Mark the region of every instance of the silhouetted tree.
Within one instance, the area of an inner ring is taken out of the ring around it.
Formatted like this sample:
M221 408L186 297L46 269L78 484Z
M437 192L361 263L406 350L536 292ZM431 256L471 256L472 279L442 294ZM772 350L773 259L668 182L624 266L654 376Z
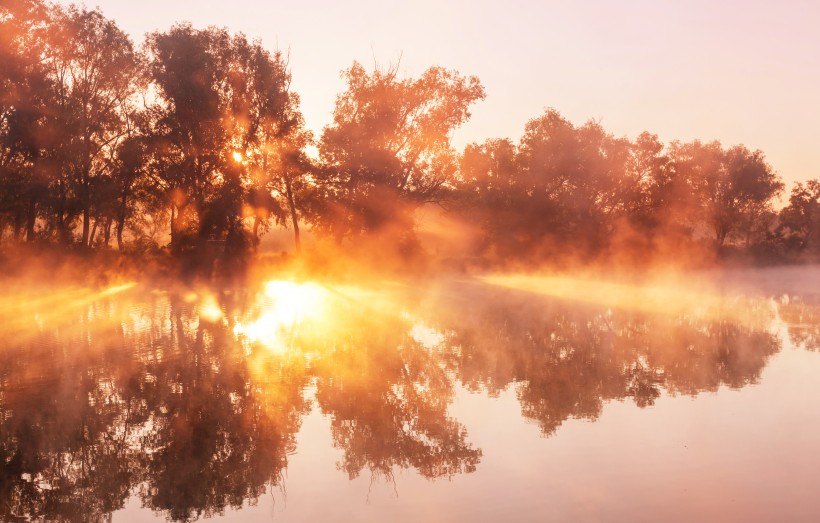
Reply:
M521 230L525 230L527 218L520 211L529 196L521 179L516 146L508 139L490 139L480 145L476 144L467 145L460 159L459 171L460 175L459 188L461 196L457 210L472 222L480 225L484 235L479 246L479 251L492 256L493 251L511 252L519 242Z
M672 155L676 171L688 180L698 205L692 209L692 213L702 213L704 217L703 225L711 232L718 248L723 247L729 239L740 237L748 244L756 232L766 228L766 224L761 223L771 210L773 199L782 191L783 185L778 176L766 162L760 150L752 152L740 145L724 151L719 142L704 144L698 140L687 144L673 144Z
M254 216L253 234L258 242L260 227L266 227L268 219L272 217L279 223L286 223L288 218L293 229L296 249L300 246L299 211L298 206L302 198L310 191L307 178L313 166L305 154L305 149L312 141L312 135L304 129L304 121L299 109L299 96L290 91L291 76L287 69L287 62L279 51L272 55L257 45L250 48L247 102L245 110L249 122L245 146L246 162L251 173L251 189L249 200Z
M470 116L468 109L472 103L484 97L484 91L476 77L465 78L454 72L436 67L428 69L417 79L397 79L397 67L368 74L360 64L356 63L342 75L349 86L337 98L332 124L325 128L319 145L320 157L325 167L320 182L324 192L323 208L316 220L318 226L329 231L338 238L376 231L392 224L404 235L412 226L412 211L421 204L440 201L453 180L456 170L456 156L450 145L450 133Z
M817 236L820 231L820 180L813 179L804 183L798 182L792 190L788 205L780 211L780 231L789 245L801 252L816 252L820 246Z
M290 77L281 54L271 55L257 43L250 44L243 35L230 36L224 29L195 30L190 25L177 25L166 33L154 33L148 36L147 45L151 60L151 72L163 102L152 107L154 151L160 165L157 171L169 196L171 206L172 242L179 249L182 234L195 235L199 244L207 240L225 240L228 245L243 241L243 205L247 203L277 213L267 182L287 171L282 165L282 157L298 154L301 116L298 110L298 97L289 91Z
M138 60L130 40L118 27L114 21L108 19L98 10L90 11L72 4L66 8L55 8L49 35L48 61L56 83L58 115L61 126L66 133L60 148L60 163L63 179L77 199L82 216L82 245L89 245L94 189L105 185L95 183L96 179L106 174L110 175L108 163L118 140L126 134L126 121L133 110L130 106L130 100L139 87Z
M179 249L182 237L197 232L202 236L207 236L206 227L196 222L203 220L209 201L215 197L226 178L222 173L230 163L233 150L227 128L223 121L229 106L229 95L221 88L230 68L230 38L227 32L214 29L201 31L193 29L190 25L177 25L165 33L152 33L147 36L146 46L149 54L151 75L162 103L156 104L149 110L153 120L152 137L154 150L161 165L157 171L164 185L171 207L171 241Z
M49 163L47 149L52 142L54 111L54 93L53 84L44 56L47 43L46 36L50 26L49 11L43 3L35 0L17 0L4 3L0 8L0 236L7 226L11 227L13 238L20 239L24 231L27 241L34 240L38 206L42 205L47 196Z

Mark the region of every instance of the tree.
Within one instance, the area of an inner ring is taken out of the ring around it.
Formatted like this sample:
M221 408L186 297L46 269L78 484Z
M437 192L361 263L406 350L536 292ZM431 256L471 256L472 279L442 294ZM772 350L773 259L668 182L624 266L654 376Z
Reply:
M150 108L153 125L151 137L154 152L161 164L158 171L171 207L171 239L173 247L180 248L180 236L191 234L197 226L196 220L203 217L208 201L216 192L229 155L229 141L222 119L227 103L224 93L220 93L221 80L228 70L229 37L225 32L216 30L198 31L187 25L177 25L165 33L148 34L146 45L149 54L151 75L161 101Z
M332 124L325 128L319 146L320 156L324 169L321 181L326 204L317 220L319 226L331 232L338 238L377 231L391 225L406 233L412 226L412 211L423 203L440 202L452 184L456 171L456 156L450 144L451 132L469 118L468 106L484 97L484 90L476 77L461 77L458 73L434 66L415 79L397 79L397 67L369 73L357 62L342 74L348 85L347 90L337 97Z
M117 149L113 169L114 175L112 181L113 194L111 194L112 216L116 224L116 235L118 250L123 251L123 235L127 219L132 216L140 203L142 210L146 210L150 200L154 199L153 191L154 185L147 174L150 169L150 160L147 139L144 135L133 134L122 141Z
M521 179L516 146L509 139L490 139L480 145L474 143L466 146L459 163L459 182L460 204L457 209L469 222L479 224L484 235L481 250L486 250L513 242L511 231L518 230L522 225L517 221L522 217L518 210L523 201L528 197Z
M46 45L46 35L49 24L49 12L41 2L33 0L17 0L0 5L0 236L7 225L11 225L13 237L19 240L24 229L27 241L34 240L37 208L45 199L47 186L46 166L48 161L44 152L50 142L49 137L53 122L53 84L43 57Z
M82 245L89 246L93 196L96 179L106 174L110 157L118 140L126 134L126 121L132 111L129 102L139 86L139 61L128 36L98 10L91 11L73 5L67 8L55 8L49 38L49 64L56 82L60 123L66 133L62 147L60 168L78 201L82 216Z
M718 141L705 144L697 140L687 144L674 144L671 151L676 171L686 179L696 200L693 212L704 217L702 225L712 232L716 246L721 249L727 241L741 235L749 242L754 231L760 227L760 222L772 205L772 201L784 188L778 176L766 162L761 151L749 151L745 146L737 146L725 151Z
M564 241L570 241L583 250L595 251L604 246L615 222L627 214L636 197L637 181L627 176L627 165L631 146L626 139L612 137L597 122L589 122L577 128L552 108L543 115L528 122L519 146L519 158L522 180L530 197L525 212L529 213L533 233L536 238L549 237Z
M764 238L769 231L776 215L774 211L773 202L783 191L784 185L781 179L768 163L760 150L750 151L745 146L739 145L727 150L727 168L731 181L733 194L730 206L736 213L735 221L736 225L735 234L748 247L756 240Z
M799 182L793 187L788 204L780 213L780 231L787 241L800 251L808 251L817 250L820 245L816 237L820 231L820 180L813 179L804 183Z
M301 126L282 139L274 140L272 144L264 148L260 156L261 162L261 177L252 194L251 204L254 208L255 219L254 224L254 236L258 239L258 227L272 215L281 223L285 223L289 219L294 232L294 245L297 252L301 249L299 218L300 211L298 202L308 204L306 200L313 191L309 176L314 169L313 163L307 156L304 149L311 140L310 134L302 129Z
M307 177L313 169L312 163L305 154L305 149L313 140L312 134L304 129L304 120L299 108L299 96L290 90L291 76L287 69L287 62L280 52L271 54L256 46L251 49L249 60L250 77L247 96L246 119L250 122L245 145L245 162L251 172L251 189L249 200L254 216L253 232L255 240L259 241L259 229L266 225L272 215L278 223L284 223L289 218L294 231L295 250L300 250L300 236L298 203L310 189Z
M667 233L684 231L687 225L681 221L686 209L690 206L689 199L690 190L682 178L677 176L666 148L656 135L643 131L631 145L631 152L627 170L636 182L638 190L637 201L631 212L631 223L645 234L650 235L661 232Z
M270 189L266 182L282 173L282 163L272 163L272 157L283 158L283 151L299 150L301 144L298 139L301 117L298 111L298 98L289 91L290 76L280 53L270 54L257 43L249 43L242 34L233 36L220 29L195 30L189 25L177 25L165 33L149 34L147 43L151 64L151 71L161 102L150 109L154 127L150 132L154 153L159 163L158 172L171 207L171 225L172 245L181 249L183 237L195 238L198 245L208 240L225 240L226 245L243 241L243 207L247 204L272 208Z

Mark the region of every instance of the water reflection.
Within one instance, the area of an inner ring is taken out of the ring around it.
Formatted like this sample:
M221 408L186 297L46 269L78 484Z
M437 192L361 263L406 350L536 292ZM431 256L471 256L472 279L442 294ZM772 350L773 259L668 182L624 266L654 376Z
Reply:
M808 350L816 351L820 350L820 296L816 295L808 296L792 296L784 295L779 300L779 311L780 317L787 325L789 338L794 345L801 346Z
M568 302L470 282L438 284L425 288L396 286L361 289L278 282L257 290L158 292L134 288L65 303L57 310L25 307L3 317L0 364L0 516L73 521L104 521L133 494L160 517L183 521L239 507L281 484L304 416L315 407L329 419L333 445L343 452L337 468L352 479L364 472L391 478L396 469L411 469L428 478L449 477L479 469L483 451L471 444L467 428L449 414L457 384L492 395L514 386L523 416L538 423L544 435L551 435L569 418L596 420L608 401L630 399L642 408L653 404L662 393L691 394L756 383L768 360L781 346L769 325L778 316L789 324L789 335L811 349L818 347L818 305L802 300L739 300L730 304L735 314L742 307L742 324L714 314L655 314Z
M738 388L757 381L769 357L780 349L780 341L768 329L774 314L768 303L754 300L734 304L735 308L744 308L744 324L733 323L713 314L654 314L619 311L558 301L538 301L525 294L510 292L496 292L491 300L466 300L461 310L444 320L453 336L451 341L458 349L454 366L460 377L470 388L497 393L514 383L524 416L538 422L544 434L550 435L568 418L597 419L606 401L631 398L640 407L652 405L663 389L672 394L696 394L703 391L713 391L722 385Z

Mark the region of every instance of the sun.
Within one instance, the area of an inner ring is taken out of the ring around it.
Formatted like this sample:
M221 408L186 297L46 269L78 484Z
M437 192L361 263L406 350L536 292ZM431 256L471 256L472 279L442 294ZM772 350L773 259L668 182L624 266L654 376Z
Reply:
M273 351L280 352L286 351L290 340L298 327L306 321L317 321L323 316L330 294L326 289L314 283L298 283L282 280L274 280L265 283L263 302L259 318L246 324L237 323L234 328L234 334L254 343L258 343Z
M237 151L233 151L232 155L235 162L240 163L243 161L243 156L241 152Z

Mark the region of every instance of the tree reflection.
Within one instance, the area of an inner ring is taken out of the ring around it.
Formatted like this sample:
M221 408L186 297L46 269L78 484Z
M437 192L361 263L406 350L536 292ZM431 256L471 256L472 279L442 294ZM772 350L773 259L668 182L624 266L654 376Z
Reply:
M641 314L555 300L537 299L525 293L509 291L491 291L471 285L452 293L464 297L456 304L442 305L438 308L445 312L439 323L441 329L452 333L453 365L468 388L495 394L514 384L524 417L537 421L545 435L551 435L568 418L596 420L607 401L631 398L640 407L652 406L663 390L671 394L696 394L703 391L713 391L722 385L737 388L757 381L770 356L780 350L780 341L766 329L771 313L753 301L744 305L747 323L739 324L719 317L673 316Z
M104 301L82 308L80 323L61 325L53 330L30 327L35 333L31 336L7 338L0 356L1 397L0 452L3 465L0 471L0 515L4 518L18 516L36 519L58 519L66 521L104 521L112 511L122 506L132 486L141 476L134 454L133 442L128 439L130 428L145 421L145 410L130 381L121 381L125 367L107 350L124 341L114 321L98 321L92 334L90 318L100 314L109 304Z
M778 305L778 312L781 319L787 323L789 338L793 344L812 351L820 351L820 296L796 297L783 296Z
M453 397L453 380L444 368L439 354L425 347L408 334L411 324L407 318L377 317L361 322L353 335L330 351L323 352L317 364L317 401L323 412L331 416L331 427L335 446L344 450L344 459L338 466L352 478L356 478L365 467L373 473L391 477L393 467L414 468L427 478L448 477L458 473L474 471L482 453L466 441L467 432L464 426L446 414Z
M146 506L177 520L187 520L203 515L208 516L259 497L269 485L278 484L289 453L293 451L301 417L308 407L302 393L307 382L304 361L269 361L264 379L255 379L245 360L246 354L223 324L202 322L195 314L195 309L180 300L109 312L90 321L48 327L4 350L0 373L2 377L2 422L0 426L0 448L4 465L0 474L1 515L73 521L105 521L136 490ZM134 350L122 350L138 340Z
M381 290L383 304L371 296L359 300L333 298L324 315L287 328L287 344L275 350L235 334L234 323L264 316L265 305L249 290L224 291L217 296L139 292L84 301L61 300L73 306L22 312L3 321L0 360L0 519L24 518L66 521L105 521L133 495L161 517L181 521L214 515L254 500L281 482L304 415L315 405L329 418L333 445L344 452L338 468L353 479L364 472L390 479L396 469L412 469L429 479L476 471L483 452L469 441L467 428L449 413L458 384L494 395L513 387L525 418L536 421L544 435L552 435L568 419L597 420L608 401L630 399L640 407L652 406L663 393L692 395L725 387L738 388L758 381L769 357L780 349L780 341L768 330L774 312L751 299L730 304L742 310L742 323L718 313L658 314L638 313L539 297L475 283L449 283L436 292ZM817 348L817 306L794 298L780 303L778 311L795 343ZM430 340L417 333L422 323L433 328ZM204 314L206 301L216 309Z
M146 506L165 512L174 520L186 520L195 516L219 514L227 507L240 508L245 500L258 498L269 484L277 484L287 461L287 454L295 450L295 435L307 405L301 393L307 382L302 361L295 369L290 361L282 361L265 382L253 381L245 362L245 352L222 325L196 320L181 304L172 302L171 309L173 346L155 348L164 352L161 360L158 354L145 368L146 376L151 376L144 389L152 427L144 439L144 447L157 450L146 455L147 480L139 492Z

